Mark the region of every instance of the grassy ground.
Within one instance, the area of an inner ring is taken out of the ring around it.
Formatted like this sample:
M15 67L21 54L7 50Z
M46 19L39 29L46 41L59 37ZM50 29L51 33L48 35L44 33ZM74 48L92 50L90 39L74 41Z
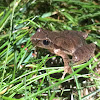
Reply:
M98 62L100 61L100 0L13 0L15 1L7 0L1 0L0 7L0 100L64 100L88 100L86 99L95 100L100 100L100 71ZM56 56L51 56L44 50L38 50L39 57L34 57L33 50L35 49L30 40L30 37L37 31L35 30L40 27L54 31L55 30L74 30L88 32L89 34L88 38L86 39L88 43L93 42L97 45L95 54L98 61L94 63L94 59L92 59L87 63L72 67L73 73L69 75L66 75L65 79L61 81L61 77L63 70L63 66L58 65L54 67L48 66L46 63L48 59L55 57ZM42 53L46 53L46 56L42 55Z

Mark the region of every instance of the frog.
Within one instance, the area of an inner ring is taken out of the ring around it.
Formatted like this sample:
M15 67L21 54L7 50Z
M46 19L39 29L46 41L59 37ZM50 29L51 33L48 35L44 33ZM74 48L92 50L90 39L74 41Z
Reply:
M62 76L62 78L63 80L66 74L67 73L71 74L72 72L71 65L70 67L70 62L76 63L77 65L87 62L90 58L94 57L94 54L96 46L94 43L89 43L89 45L86 41L87 36L88 38L88 33L78 31L70 30L58 31L54 31L46 30L42 28L38 28L36 32L31 38L32 43L37 47L43 48L48 50L52 53L62 57L64 64L64 72ZM73 57L71 58L71 60L69 56Z

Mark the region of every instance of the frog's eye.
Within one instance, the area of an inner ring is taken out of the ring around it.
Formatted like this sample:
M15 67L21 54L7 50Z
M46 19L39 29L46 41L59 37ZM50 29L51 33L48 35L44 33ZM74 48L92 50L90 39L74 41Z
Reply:
M43 40L43 44L45 45L49 45L50 42L47 40Z

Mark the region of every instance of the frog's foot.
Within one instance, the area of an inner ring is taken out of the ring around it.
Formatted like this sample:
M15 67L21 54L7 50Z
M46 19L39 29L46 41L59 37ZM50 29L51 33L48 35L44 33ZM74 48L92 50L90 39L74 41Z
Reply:
M72 72L72 70L70 66L64 66L64 72L61 79L65 79L64 78L66 74L67 73L71 74Z

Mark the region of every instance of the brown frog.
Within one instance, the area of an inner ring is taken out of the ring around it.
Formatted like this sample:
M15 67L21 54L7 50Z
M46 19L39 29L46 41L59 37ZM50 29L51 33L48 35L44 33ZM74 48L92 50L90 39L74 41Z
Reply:
M94 56L95 46L96 45L92 43L88 44L86 43L85 39L88 35L87 33L75 31L71 31L67 30L58 32L48 31L50 30L45 30L41 28L39 28L35 34L31 38L32 43L38 47L44 48L49 50L50 52L62 57L64 62L64 72L62 78L64 78L65 74L68 73L72 73L71 67L69 66L69 62L72 60L74 64L75 63L80 64L85 62L89 60L90 58ZM73 56L72 57L72 59L70 60L68 56L69 55Z

